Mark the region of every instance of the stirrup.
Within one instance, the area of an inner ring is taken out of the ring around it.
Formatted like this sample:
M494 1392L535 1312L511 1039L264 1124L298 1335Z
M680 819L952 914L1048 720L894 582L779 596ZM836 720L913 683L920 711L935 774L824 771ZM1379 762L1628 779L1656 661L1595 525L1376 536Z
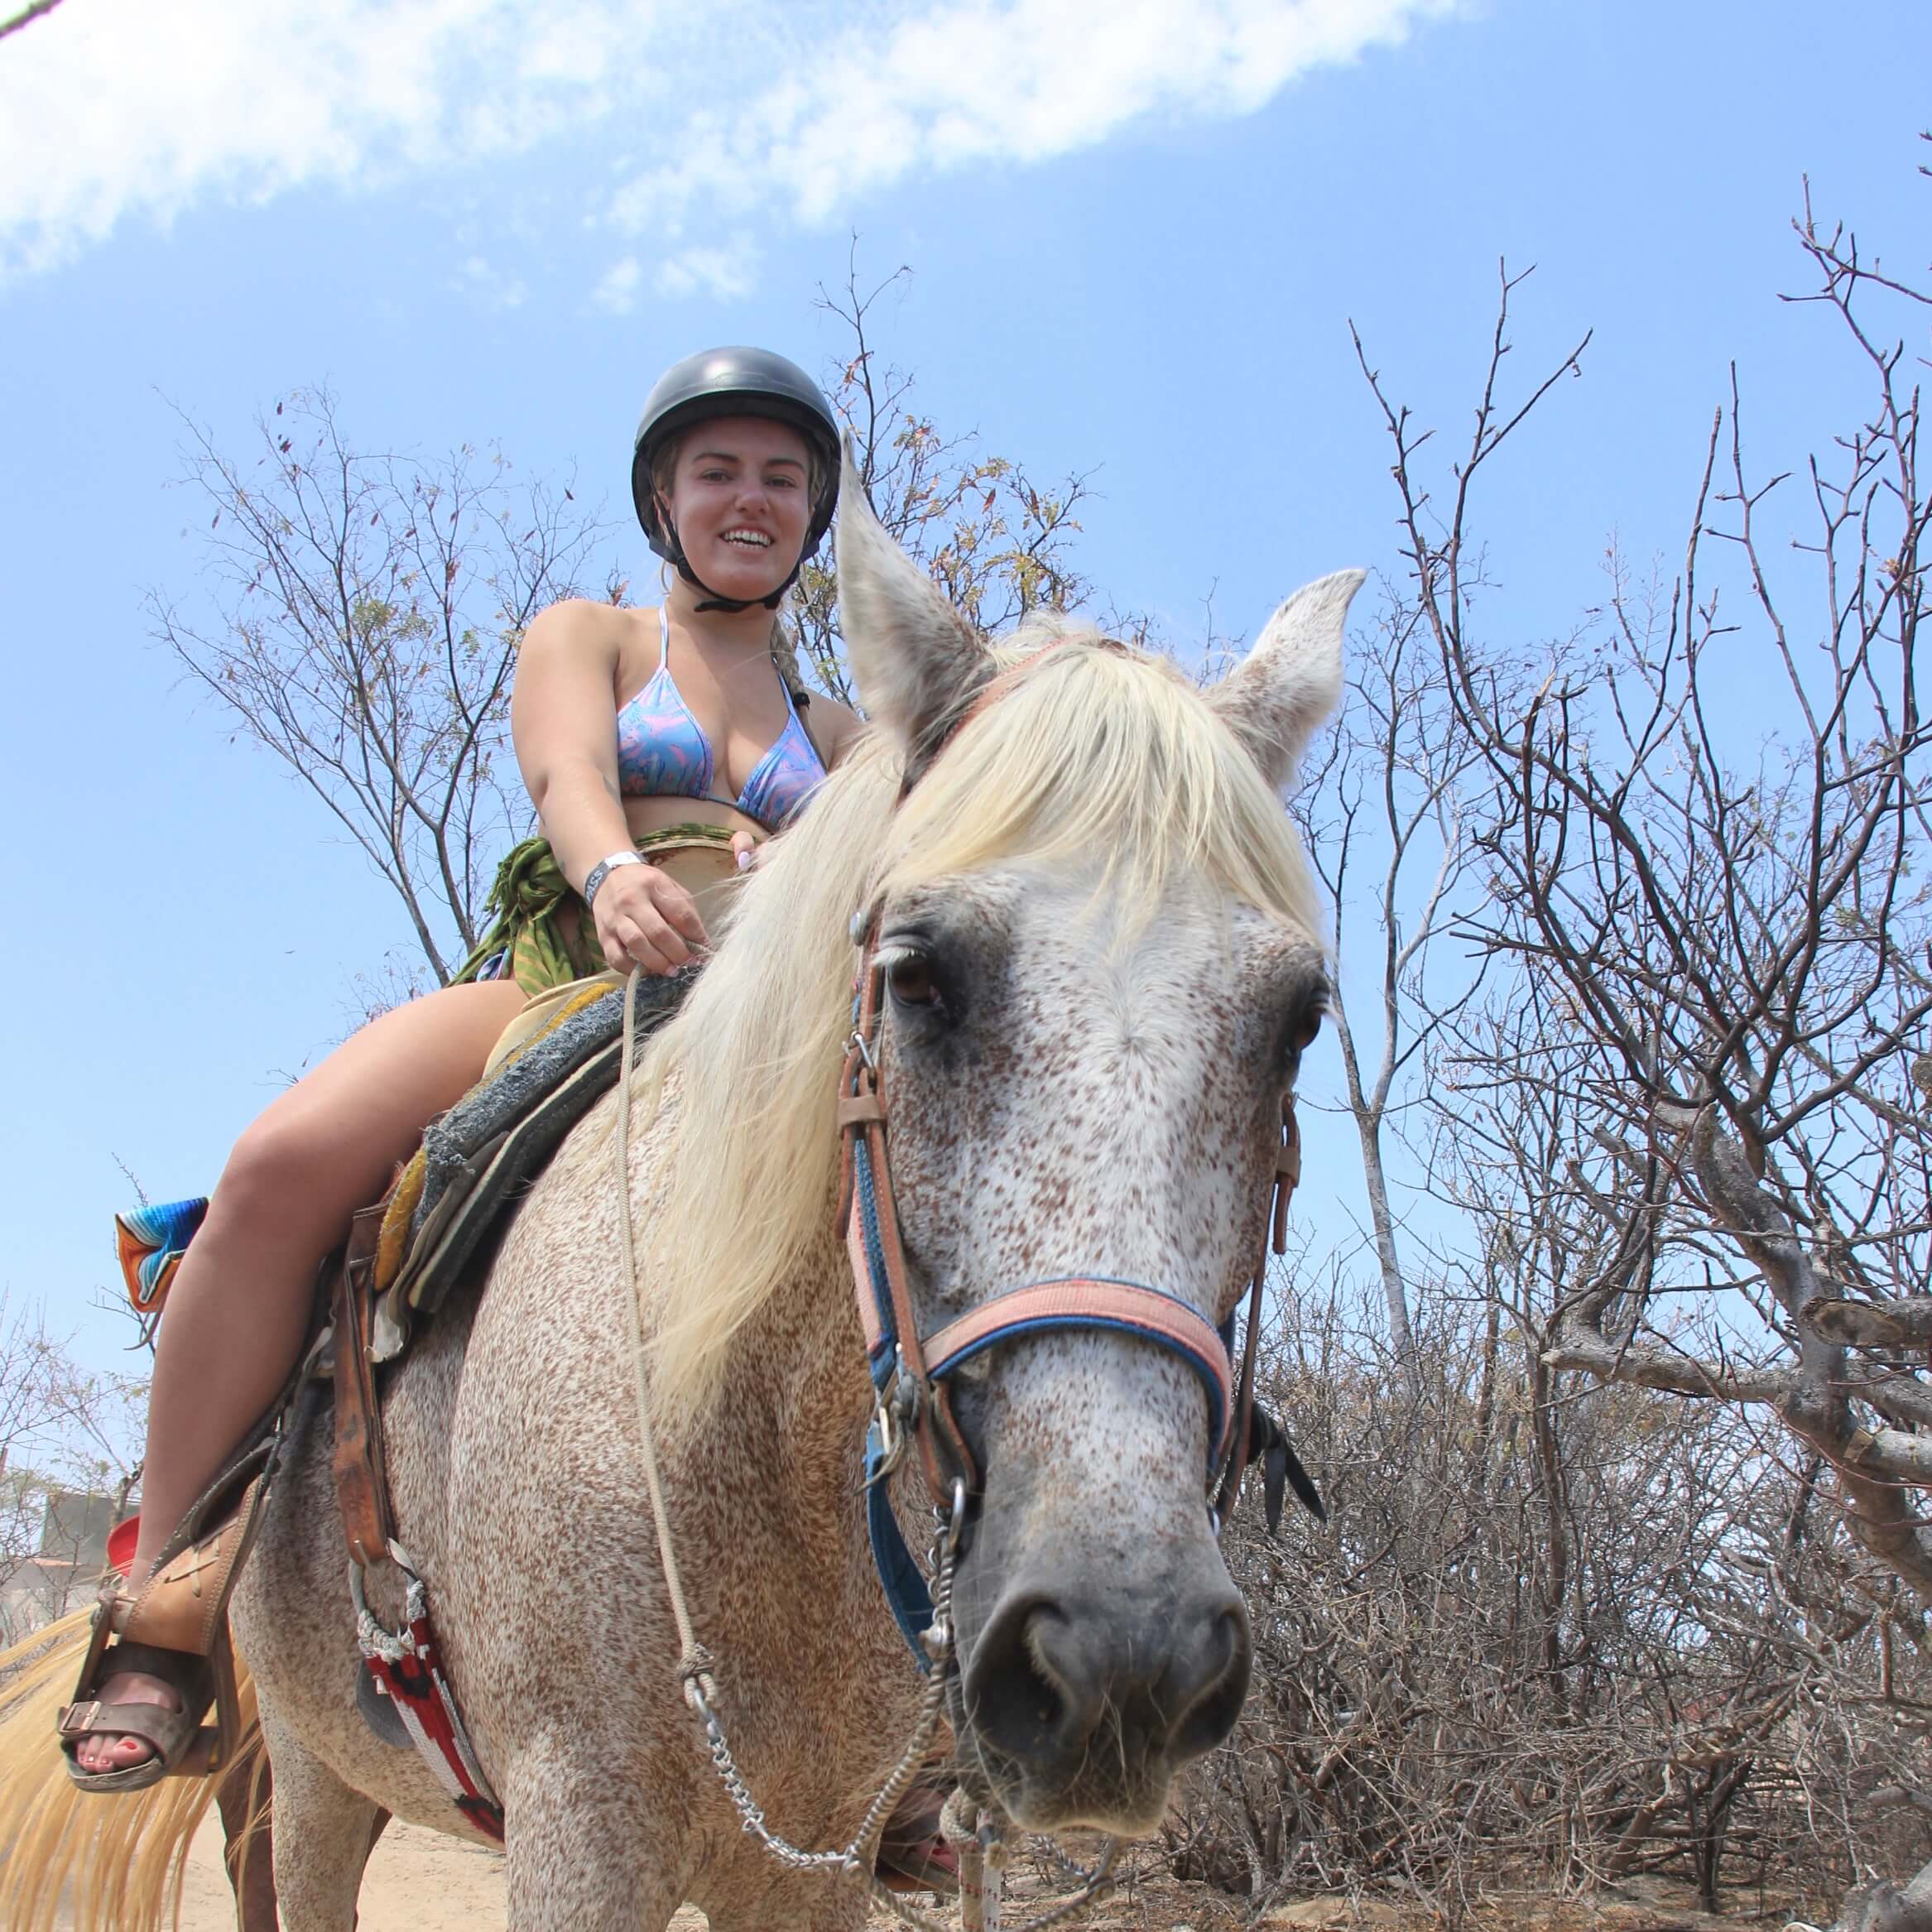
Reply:
M57 1714L56 1729L70 1778L81 1790L111 1793L142 1790L169 1776L206 1776L232 1765L241 1739L238 1688L226 1614L229 1595L258 1528L266 1489L266 1474L257 1473L227 1516L197 1536L195 1530L228 1484L218 1479L165 1548L147 1584L137 1596L128 1594L117 1574L104 1579L73 1701ZM82 1769L74 1754L84 1738L101 1736L135 1736L151 1746L153 1755L132 1766L97 1772ZM102 1685L124 1670L162 1677L181 1697L179 1711L151 1703L102 1700ZM201 1722L212 1704L214 1722Z

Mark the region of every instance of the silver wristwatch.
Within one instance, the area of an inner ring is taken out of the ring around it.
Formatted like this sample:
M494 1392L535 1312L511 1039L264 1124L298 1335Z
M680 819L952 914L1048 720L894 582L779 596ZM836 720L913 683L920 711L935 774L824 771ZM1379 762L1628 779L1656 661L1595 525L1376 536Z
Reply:
M587 909L594 905L595 896L611 871L618 867L645 863L641 854L634 849L626 848L613 853L594 866L585 878L582 896Z

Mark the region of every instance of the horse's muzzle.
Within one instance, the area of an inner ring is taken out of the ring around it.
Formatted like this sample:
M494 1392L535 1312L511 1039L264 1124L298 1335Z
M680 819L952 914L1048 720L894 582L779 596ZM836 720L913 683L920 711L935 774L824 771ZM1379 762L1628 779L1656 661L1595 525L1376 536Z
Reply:
M1188 1761L1223 1740L1233 1728L1249 1683L1252 1654L1246 1608L1223 1573L1218 1586L1148 1596L1115 1587L1021 1578L1005 1588L972 1646L962 1683L971 1744L1002 1805L1018 1824L1040 1830L1084 1824L1125 1833L1151 1830L1162 1814L1171 1777Z

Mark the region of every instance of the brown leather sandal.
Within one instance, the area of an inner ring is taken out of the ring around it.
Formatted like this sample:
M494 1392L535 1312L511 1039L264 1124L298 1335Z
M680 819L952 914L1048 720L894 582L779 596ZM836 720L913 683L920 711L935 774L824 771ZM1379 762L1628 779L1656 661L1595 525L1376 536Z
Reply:
M118 1574L105 1579L73 1702L60 1711L55 1726L70 1777L80 1790L115 1793L142 1790L171 1775L204 1776L232 1762L240 1735L237 1684L226 1617L227 1600L259 1518L263 1485L252 1481L232 1513L196 1540L186 1525L171 1540L140 1593L129 1596ZM133 1736L151 1745L154 1756L119 1771L89 1771L81 1767L74 1754L84 1738ZM102 1691L124 1670L152 1675L173 1686L182 1699L180 1710L149 1702L103 1699ZM201 1722L212 1704L214 1723Z
M116 1793L144 1789L169 1775L199 1775L213 1768L219 1748L217 1733L203 1728L200 1719L217 1695L210 1660L123 1638L103 1653L102 1668L60 1713L57 1726L72 1780L84 1790ZM86 1771L77 1760L77 1747L88 1738L134 1737L150 1746L151 1755L134 1765L114 1770ZM181 1700L179 1709L151 1701L103 1701L99 1694L101 1684L127 1671L137 1671L170 1684Z

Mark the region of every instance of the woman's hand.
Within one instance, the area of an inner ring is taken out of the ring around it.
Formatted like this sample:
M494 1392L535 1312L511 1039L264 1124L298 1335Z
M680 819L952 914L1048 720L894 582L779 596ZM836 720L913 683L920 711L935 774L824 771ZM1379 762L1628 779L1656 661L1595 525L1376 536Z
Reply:
M741 872L750 869L761 863L764 847L768 842L755 840L751 834L741 830L732 834L730 842L737 867Z
M646 863L613 868L598 888L592 911L597 935L608 964L615 970L627 973L634 964L654 976L668 976L690 961L694 951L709 946L708 936L690 894L661 870Z

